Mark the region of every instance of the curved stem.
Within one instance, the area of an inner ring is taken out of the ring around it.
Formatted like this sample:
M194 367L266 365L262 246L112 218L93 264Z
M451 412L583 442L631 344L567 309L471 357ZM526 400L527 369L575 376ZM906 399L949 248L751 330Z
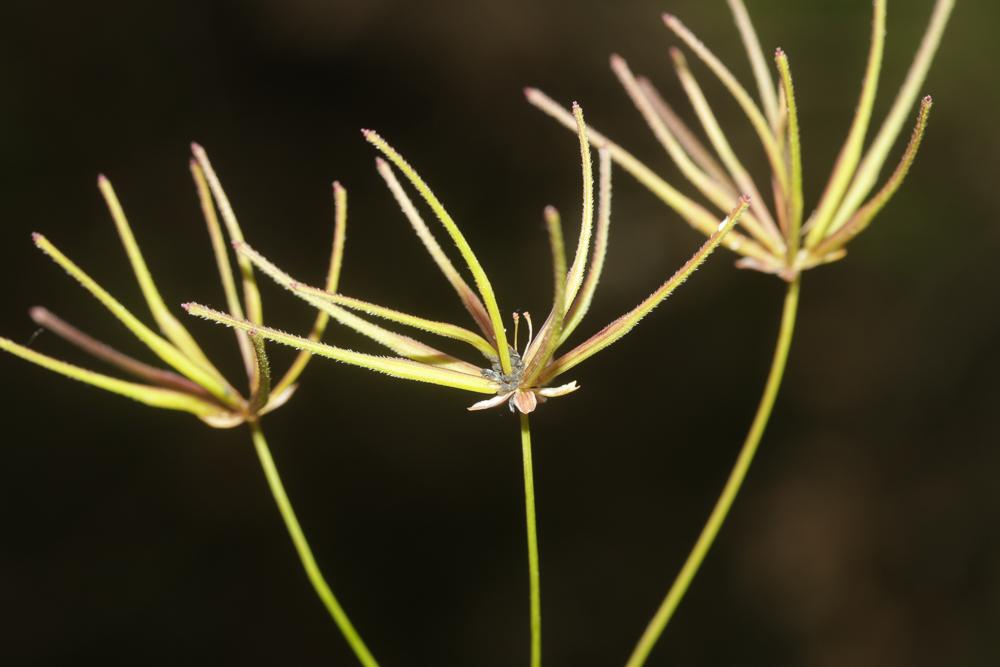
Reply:
M531 643L531 667L541 667L541 633L540 578L533 473L529 420L527 415L520 413L520 429L522 445L527 536L529 575Z
M319 569L307 540L297 519L283 485L266 441L258 423L251 422L250 426L253 440L262 468L283 520L287 528L306 574L316 593L323 603L362 665L366 667L377 667L378 664L365 645L332 592Z
M686 561L656 613L644 632L625 667L641 667L668 623L702 564L731 508L747 474L771 414L783 376L792 339L798 306L800 286L800 278L796 277L787 287L779 334L767 382L751 427L724 488Z

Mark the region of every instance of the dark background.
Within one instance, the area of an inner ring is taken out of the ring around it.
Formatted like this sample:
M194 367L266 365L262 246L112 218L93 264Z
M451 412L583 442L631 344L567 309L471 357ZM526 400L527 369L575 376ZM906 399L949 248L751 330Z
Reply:
M743 51L724 2L387 2L186 0L175 2L5 2L0 13L2 80L1 333L23 343L35 330L25 312L37 302L145 360L151 355L30 244L29 232L40 230L138 313L147 314L93 180L100 171L113 179L167 301L223 302L187 168L189 140L207 146L251 242L302 279L320 281L331 230L330 180L341 179L352 197L343 290L374 301L462 323L464 314L380 182L358 128L375 127L415 164L460 222L493 279L503 309L544 312L550 299L550 267L540 211L551 202L575 220L580 190L575 138L523 102L521 86L537 85L562 101L580 100L590 120L675 182L682 183L607 68L607 54L617 50L687 113L665 49L675 41L657 16L676 12L752 87ZM1000 6L980 0L960 0L926 87L936 102L923 150L902 192L842 262L806 275L800 324L781 398L749 482L706 565L650 660L650 665L994 665L1000 663L1000 466L997 182L1000 142L995 35ZM212 431L187 415L151 410L3 357L4 423L0 493L0 662L11 665L118 664L352 664L353 658L308 586L274 508L245 430ZM571 373L583 390L540 409L534 420L542 569L545 660L550 665L621 665L681 564L724 480L754 411L776 332L783 286L773 277L735 270L731 253L721 252L627 339ZM513 665L527 662L528 634L522 484L516 420L502 412L467 414L473 395L389 379L320 360L313 364L296 399L264 423L281 471L325 573L370 647L385 665ZM870 1L748 1L765 48L784 47L793 62L803 133L808 204L815 202L850 121L867 52ZM609 265L583 336L638 302L696 248L701 238L621 171L617 173ZM881 122L925 27L931 1L890 2L888 46L874 125ZM700 64L695 67L738 151L759 175L765 166L748 123ZM263 281L268 322L304 332L310 311ZM193 321L189 327L234 379L240 367L230 333ZM87 360L52 335L42 335L32 345L61 358ZM333 326L327 340L376 349ZM275 348L272 361L281 369L291 355Z

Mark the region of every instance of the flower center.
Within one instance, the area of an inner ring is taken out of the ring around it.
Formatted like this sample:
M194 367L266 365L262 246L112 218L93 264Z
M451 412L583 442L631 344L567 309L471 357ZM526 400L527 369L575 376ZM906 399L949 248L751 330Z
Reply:
M524 366L521 356L516 349L511 349L510 354L512 369L510 374L503 373L499 360L492 361L491 368L484 368L480 370L482 376L493 381L497 382L500 386L498 393L507 393L513 391L519 387L522 377Z

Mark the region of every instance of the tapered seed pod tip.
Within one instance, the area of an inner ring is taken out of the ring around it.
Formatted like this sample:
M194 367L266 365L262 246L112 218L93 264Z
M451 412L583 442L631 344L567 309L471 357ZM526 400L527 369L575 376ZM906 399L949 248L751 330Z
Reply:
M661 15L662 20L666 27L677 34L682 37L685 36L681 33L689 33L683 22L676 15L665 13Z
M720 222L716 229L716 232L722 231L734 218L739 218L750 204L752 198L749 194L744 194L739 197L739 202L735 208L724 218ZM738 223L738 219L735 219L734 225Z
M387 146L387 142L375 131L370 129L362 129L362 134L366 141L381 150L383 145Z
M50 312L42 306L34 306L29 309L29 315L30 319L40 326L44 326L45 322L49 321L50 316Z
M523 92L526 98L530 102L536 102L541 99L544 99L544 94L537 88L528 86L523 89Z

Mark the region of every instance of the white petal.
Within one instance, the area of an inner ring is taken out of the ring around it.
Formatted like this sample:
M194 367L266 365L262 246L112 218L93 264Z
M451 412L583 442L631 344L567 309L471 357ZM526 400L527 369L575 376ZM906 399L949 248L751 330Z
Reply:
M532 390L517 390L512 401L519 411L524 414L529 414L534 411L538 404L538 400L535 394Z
M198 416L202 421L213 428L225 429L232 428L239 426L246 422L246 418L244 416L228 412L221 412L216 414Z
M573 392L580 388L576 381L573 381L557 387L548 387L535 390L537 394L546 398L559 397Z
M510 392L498 395L488 399L477 402L467 408L470 411L483 410L499 406L506 402L514 392Z
M272 394L269 398L268 402L260 412L261 416L273 411L284 405L292 396L295 392L298 386L297 384L292 384L279 394Z

